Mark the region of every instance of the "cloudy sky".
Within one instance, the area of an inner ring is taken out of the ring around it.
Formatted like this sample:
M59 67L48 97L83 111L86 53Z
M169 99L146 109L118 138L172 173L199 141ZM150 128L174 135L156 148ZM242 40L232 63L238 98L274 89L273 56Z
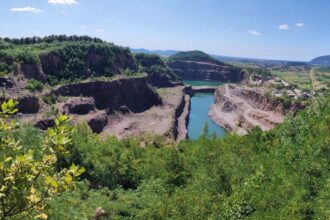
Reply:
M70 34L96 36L123 46L128 46L134 48L188 50L196 49L215 54L231 56L275 59L308 60L320 55L330 54L330 1L326 0L191 0L0 0L0 36L5 37L38 36L44 36L52 34Z

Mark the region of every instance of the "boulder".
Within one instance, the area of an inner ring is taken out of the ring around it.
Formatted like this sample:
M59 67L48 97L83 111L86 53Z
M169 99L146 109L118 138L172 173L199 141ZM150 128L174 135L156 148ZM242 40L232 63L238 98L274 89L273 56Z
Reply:
M55 126L55 121L52 119L43 119L41 120L37 122L36 121L35 127L39 128L41 130L47 130L47 129Z
M121 106L119 109L119 110L123 115L128 114L131 112L128 108L128 107L124 105L125 106Z
M72 114L76 114L83 115L90 113L89 112L94 110L95 103L94 98L90 97L74 97L76 98L71 98L63 107L64 112Z
M13 87L14 83L13 81L9 79L4 77L0 77L0 87L11 88Z
M41 106L40 104L40 100L36 97L32 96L26 96L24 97L18 98L18 103L17 107L19 112L25 114L31 114L38 113Z
M108 124L108 118L106 114L101 114L103 115L100 115L88 121L88 124L93 132L99 134L103 131L104 127Z

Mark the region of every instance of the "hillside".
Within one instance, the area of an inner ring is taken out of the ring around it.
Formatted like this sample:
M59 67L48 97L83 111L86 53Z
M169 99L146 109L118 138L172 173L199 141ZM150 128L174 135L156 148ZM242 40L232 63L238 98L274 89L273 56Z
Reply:
M200 51L190 51L186 52L181 52L176 54L169 57L168 61L168 65L172 68L173 72L184 80L211 80L225 82L237 82L243 80L244 74L241 69L217 60L205 53Z
M321 56L316 58L311 61L310 60L310 64L314 65L325 66L329 67L330 65L330 55L325 55L327 56Z
M128 48L121 47L101 40L96 38L91 38L87 36L67 36L63 35L57 36L44 37L46 38L33 38L11 39L8 38L0 39L0 71L1 75L5 76L12 73L21 74L28 79L33 79L49 83L53 85L63 82L67 82L84 79L91 77L112 77L116 75L139 75L144 69L140 68L133 55ZM169 71L162 71L158 73L155 67L151 74L155 75L160 74L164 80L174 79L173 74ZM166 64L159 59L163 67L166 68Z

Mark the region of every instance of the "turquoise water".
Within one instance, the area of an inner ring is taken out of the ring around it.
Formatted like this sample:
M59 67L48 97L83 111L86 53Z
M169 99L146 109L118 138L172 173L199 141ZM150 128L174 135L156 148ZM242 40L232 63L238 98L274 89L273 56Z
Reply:
M196 93L191 98L191 109L189 117L188 131L188 135L190 139L196 139L201 136L201 135L206 122L208 125L209 130L210 134L216 133L217 137L223 137L225 134L225 129L220 127L213 122L208 116L209 108L210 105L214 104L214 95L211 93Z
M192 86L219 86L223 84L222 82L210 81L183 81L183 83L187 85L188 84Z

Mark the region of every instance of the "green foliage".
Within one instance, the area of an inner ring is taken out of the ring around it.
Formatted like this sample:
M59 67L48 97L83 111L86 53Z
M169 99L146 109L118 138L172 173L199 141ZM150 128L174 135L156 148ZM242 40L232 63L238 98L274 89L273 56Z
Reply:
M179 81L179 79L174 73L168 66L159 56L150 54L145 54L139 53L141 54L135 54L135 57L134 55L136 61L139 66L141 72L145 72L146 73L150 76L152 80L155 79L155 81L159 81L158 82L167 80L173 82ZM158 83L153 83L156 84Z
M50 105L55 104L57 100L57 96L56 96L53 94L49 95L47 95L42 97L42 99L46 104Z
M180 52L169 57L169 61L187 60L194 61L207 62L211 62L219 64L223 64L223 63L215 59L209 55L201 51L189 51L185 52Z
M42 92L44 88L44 84L41 82L37 80L30 80L28 83L28 84L26 88L27 89L31 91L32 92L39 91L37 92Z
M330 97L319 100L311 107L300 113L294 118L290 118L272 131L264 132L257 128L245 136L229 135L222 139L201 138L196 141L187 141L177 145L157 147L147 143L145 147L141 148L138 140L132 139L121 141L111 138L103 141L91 133L86 125L80 125L73 137L73 144L70 150L70 160L86 167L86 171L82 176L91 183L75 192L68 192L53 200L47 212L51 217L63 219L90 218L94 215L96 207L102 207L112 219L241 219L245 218L256 219L326 219L330 217L328 201L329 195L329 163Z
M65 116L61 116L57 119L56 128L48 130L48 134L41 140L42 144L36 153L29 145L24 146L15 138L15 134L18 124L9 118L16 112L14 101L11 99L7 102L3 102L1 106L0 121L0 180L1 184L0 193L0 219L29 219L33 218L44 219L48 217L44 211L45 206L51 197L74 186L73 178L78 177L84 170L73 164L69 169L56 172L55 167L57 160L57 155L63 153L59 150L64 149L66 145L70 143L71 139L66 124L69 119Z

